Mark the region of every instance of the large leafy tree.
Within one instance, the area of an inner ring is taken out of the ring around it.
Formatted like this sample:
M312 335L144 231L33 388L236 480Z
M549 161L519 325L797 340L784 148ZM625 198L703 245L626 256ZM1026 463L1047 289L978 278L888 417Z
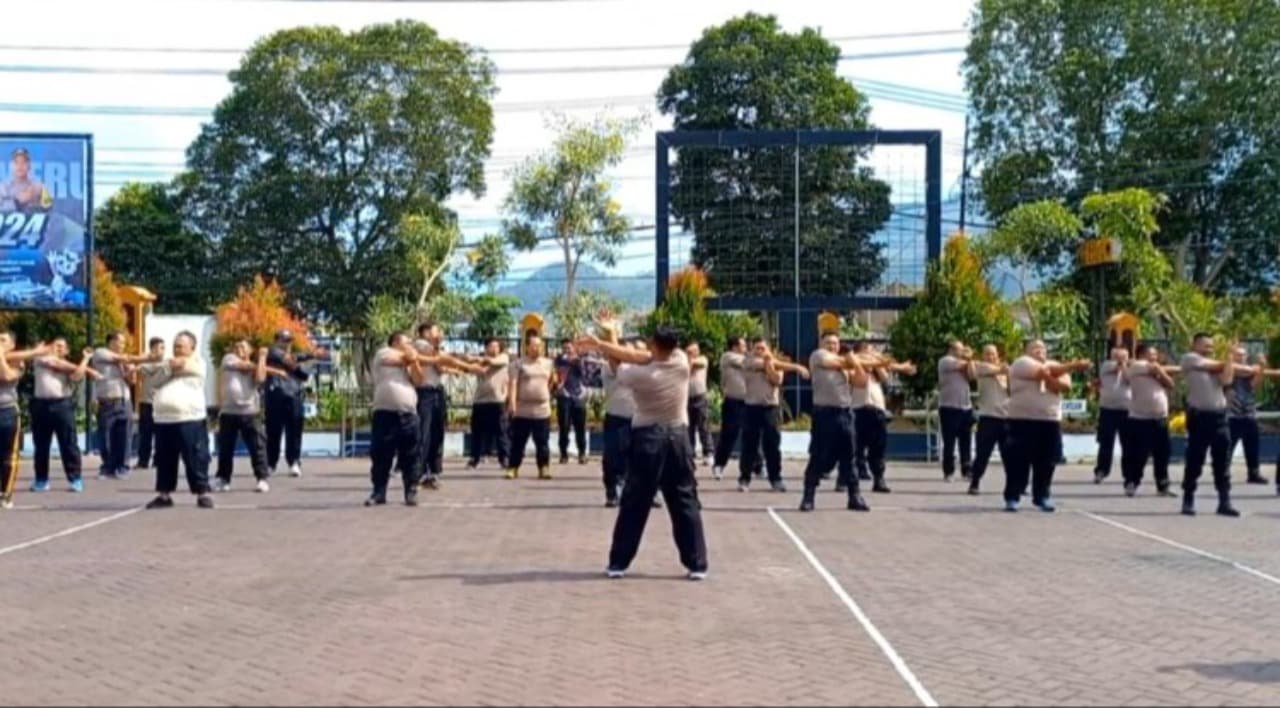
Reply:
M206 312L228 286L228 281L210 267L210 247L205 237L185 227L181 207L181 193L172 185L164 183L128 183L112 195L95 213L95 246L99 255L114 270L115 278L123 283L145 287L158 295L155 311L163 313L191 313Z
M870 169L857 163L868 153L866 147L819 147L802 149L799 167L799 214L795 202L797 190L793 147L763 148L682 148L672 169L672 214L695 233L693 260L705 270L720 295L789 295L794 291L795 219L800 219L800 290L807 294L849 294L875 285L886 265L885 258L871 236L890 217L889 185L874 178ZM657 95L661 111L671 116L675 130L868 129L870 107L865 97L836 72L841 49L810 28L793 35L782 31L775 17L749 14L708 29L692 46L684 62L670 70Z
M313 318L360 332L365 314L374 293L389 292L416 299L422 279L397 232L405 215L442 214L442 202L457 192L484 193L483 165L492 139L493 66L479 52L444 38L423 22L399 21L345 33L334 27L295 28L275 33L255 45L230 77L233 88L189 150L189 215L217 244L219 268L240 281L260 272L274 273L295 301L289 304Z
M1167 208L1160 213L1156 245L1172 255L1172 268L1187 281L1220 292L1255 288L1275 282L1280 274L1276 259L1280 236L1280 203L1271 195L1280 176L1280 83L1280 3L1251 0L1118 0L1086 3L1063 0L980 0L974 14L965 72L974 112L974 151L982 169L981 190L987 209L997 220L1021 204L1064 197L1075 205L1091 192L1138 186L1168 195Z

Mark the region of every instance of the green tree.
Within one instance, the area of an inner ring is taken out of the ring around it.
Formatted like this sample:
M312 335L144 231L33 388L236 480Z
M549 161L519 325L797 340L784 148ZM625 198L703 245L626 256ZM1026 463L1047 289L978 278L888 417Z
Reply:
M502 236L495 234L488 234L483 237L468 251L467 258L470 269L470 281L477 287L491 291L508 272L510 267L510 260L506 247L506 243Z
M672 169L671 202L673 216L694 232L693 257L722 295L789 295L794 291L795 220L800 218L800 264L823 263L823 268L800 268L801 291L812 294L849 294L876 284L887 262L871 237L890 217L889 185L873 178L872 170L858 164L868 153L867 147L820 147L803 149L797 190L793 147L760 148L682 148ZM828 129L857 130L869 128L869 103L850 83L837 74L840 48L809 27L796 35L782 31L775 17L747 14L704 31L681 64L670 70L658 93L660 111L672 117L675 130L757 130ZM799 214L794 201L798 190Z
M540 243L553 242L561 250L565 276L562 308L575 302L574 294L578 269L584 259L613 267L630 231L630 222L621 212L621 205L612 197L613 181L604 173L621 162L629 139L638 131L642 121L599 117L587 123L560 117L555 120L558 135L552 148L527 160L514 170L511 189L504 206L507 216L503 228L512 246L521 251L533 251Z
M225 279L210 268L210 247L204 237L185 227L182 212L181 193L172 183L127 183L96 210L94 224L95 248L120 282L145 287L158 295L154 308L159 313L206 313L230 285Z
M1280 86L1273 78L1280 73L1280 3L1249 0L1115 0L1111 2L1069 2L1065 0L980 0L974 13L965 74L974 114L973 151L982 170L981 191L987 210L997 219L1024 203L1062 198L1075 207L1089 194L1137 186L1168 195L1168 208L1160 212L1156 245L1172 254L1171 267L1181 279L1217 292L1275 284L1280 271L1275 255L1280 239L1280 203L1271 196L1280 171Z
M420 280L397 233L405 215L441 215L443 202L456 193L484 194L484 165L492 139L493 66L475 49L441 37L427 24L404 20L345 33L336 27L307 27L278 31L253 46L230 76L232 89L188 151L187 216L216 242L218 268L237 281L263 271L275 274L310 318L360 330L374 294L388 291L415 301Z
M556 335L562 338L572 338L587 331L600 313L607 312L615 314L620 313L625 309L625 303L607 293L594 290L579 289L567 296L560 293L553 295L547 304L547 310Z
M929 266L924 292L889 329L890 344L896 358L913 361L920 367L921 375L903 378L903 384L911 394L921 397L936 386L936 378L930 374L932 364L945 355L949 340L959 339L976 349L989 343L997 344L1008 359L1019 353L1020 335L1011 312L985 279L982 262L965 235L951 237L946 245L943 258Z
M522 304L517 298L489 293L483 293L472 299L472 310L465 337L474 340L482 340L489 337L509 337L516 331L517 323L513 310Z

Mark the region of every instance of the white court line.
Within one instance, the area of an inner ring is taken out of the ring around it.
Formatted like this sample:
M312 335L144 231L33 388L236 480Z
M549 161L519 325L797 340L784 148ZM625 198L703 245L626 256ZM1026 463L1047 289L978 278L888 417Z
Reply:
M53 540L67 536L120 519L144 510L142 506L133 508L90 522L76 526L48 535L15 545L0 548L0 556L19 551Z
M773 507L768 507L767 511L773 520L791 540L801 553L853 615L885 655L901 677L911 689L923 706L933 708L939 705L899 655L869 619L854 600L808 548L803 541L775 511Z
M1136 535L1231 567L1235 569L1276 585L1280 585L1280 578L1268 574L1228 558L1221 556L1144 531L1090 512L1080 510L1076 512L1086 517Z

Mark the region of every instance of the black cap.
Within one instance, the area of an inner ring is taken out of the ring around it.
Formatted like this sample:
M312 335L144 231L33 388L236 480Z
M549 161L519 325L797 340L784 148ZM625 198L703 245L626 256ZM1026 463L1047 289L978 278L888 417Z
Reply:
M30 159L29 153L27 149L20 146L11 153L11 159L15 159L20 157L26 159Z

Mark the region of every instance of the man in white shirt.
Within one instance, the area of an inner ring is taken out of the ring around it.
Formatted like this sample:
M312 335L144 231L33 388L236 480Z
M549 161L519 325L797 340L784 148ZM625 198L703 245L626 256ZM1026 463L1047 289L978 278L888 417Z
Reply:
M270 490L268 479L270 473L265 453L266 435L257 417L261 409L259 387L265 382L268 375L287 376L287 371L270 369L265 363L270 351L263 346L254 357L251 343L244 338L235 343L232 350L223 357L219 385L219 411L216 443L218 458L214 491L225 492L231 489L235 450L238 440L243 440L250 458L252 472L256 480L256 491L263 494Z
M505 405L508 393L510 360L498 338L490 337L485 342L485 349L482 356L466 358L466 362L482 366L484 371L476 374L477 384L473 401L471 420L471 447L468 468L474 469L478 467L482 457L492 451L503 469L507 468L508 436L508 423L505 413Z
M1168 395L1175 385L1170 375L1178 371L1176 367L1160 366L1158 349L1144 342L1136 347L1134 360L1122 368L1122 374L1128 381L1130 392L1126 439L1122 451L1121 464L1126 496L1135 496L1144 476L1144 469L1148 460L1152 460L1158 495L1172 496L1168 469L1171 445L1168 423L1169 405Z
M1234 363L1230 359L1219 361L1209 358L1213 348L1212 337L1206 333L1197 333L1193 339L1192 350L1182 357L1180 368L1187 384L1186 415L1188 437L1184 469L1182 514L1190 516L1195 515L1195 494L1207 453L1211 455L1214 480L1219 499L1217 514L1228 517L1239 517L1239 513L1230 503L1230 439L1227 418L1227 401L1224 388L1230 385L1234 377Z
M31 492L47 492L50 488L49 476L52 439L57 439L62 466L72 492L83 492L82 459L75 428L76 405L74 399L75 386L87 377L96 378L99 374L88 366L94 350L84 349L79 365L67 361L68 344L65 338L58 337L51 342L52 350L49 354L36 358L33 363L35 385L30 407L31 428L34 446L34 479Z
M977 381L978 395L978 421L975 452L968 493L974 495L980 494L980 484L990 460L993 451L998 447L1003 461L1007 462L1008 423L1007 418L1009 397L1008 364L1003 361L998 347L992 343L983 347L983 360L971 363L971 378Z
M1129 364L1129 350L1118 346L1111 351L1111 359L1103 363L1099 370L1099 414L1096 440L1099 444L1094 473L1094 483L1100 483L1110 475L1112 465L1115 442L1119 438L1122 454L1127 443L1126 426L1131 391L1128 379L1120 374Z
M972 352L962 341L954 340L949 344L947 355L938 360L939 398L939 418L942 437L942 462L944 481L950 482L954 476L956 464L956 448L959 447L962 478L969 479L971 471L971 431L973 423L971 393L971 370Z
M692 368L689 397L689 429L691 444L696 457L698 448L697 443L701 443L702 454L706 461L712 461L713 456L711 435L709 426L707 377L709 364L707 357L703 356L698 342L692 342L685 349Z
M781 439L780 387L786 373L796 373L807 379L810 375L804 367L788 362L780 361L762 337L752 341L752 354L744 360L743 367L746 384L745 412L742 433L742 447L738 488L740 492L748 492L752 474L755 468L759 451L763 450L764 462L771 488L776 493L786 493L786 487L782 479Z
M746 382L743 367L747 351L747 344L744 337L735 335L729 338L726 350L719 361L722 397L721 424L715 450L712 473L713 479L720 480L734 450L740 439L745 415ZM758 461L753 474L759 476L762 463ZM757 460L763 458L758 454Z
M419 476L416 459L421 450L420 440L419 399L416 389L423 381L423 371L417 349L401 332L390 335L386 345L375 354L373 371L375 388L372 406L370 452L372 493L365 503L366 507L386 505L391 468L395 465L401 473L405 505L417 507Z
M123 332L111 332L107 337L105 346L94 351L89 365L100 375L93 387L93 394L96 405L97 431L100 448L101 465L98 478L113 479L127 477L129 473L128 464L131 412L129 380L133 377L133 366L152 360L151 355L131 356L124 354L125 336Z
M819 348L812 353L809 362L810 377L813 383L813 406L809 462L804 473L804 488L800 511L813 511L817 489L822 477L838 467L842 470L840 482L844 484L848 492L847 509L857 511L869 511L868 506L860 493L857 475L852 473L855 447L855 431L852 404L852 392L848 379L848 374L867 375L857 357L852 352L840 356L840 342L838 332L826 332L822 337Z
M872 492L884 494L892 492L885 479L886 470L885 459L888 436L887 426L888 418L887 403L883 386L891 374L916 375L917 369L913 362L895 362L889 357L873 349L868 341L860 341L854 344L853 351L865 372L865 376L850 371L849 378L852 391L852 407L854 412L856 441L855 462L859 478L864 479L869 477L873 483Z
M638 550L651 509L653 496L660 489L665 497L680 558L691 580L705 580L708 567L707 554L688 433L688 386L691 370L687 355L679 347L676 331L660 325L649 340L649 351L639 351L590 337L579 340L579 347L598 350L607 357L633 365L620 374L620 382L631 390L635 406L632 422L632 445L626 492L622 496L606 573L611 578L622 578Z
M173 356L168 362L168 377L157 388L153 405L156 424L156 498L146 505L149 510L174 507L172 496L177 487L179 461L184 466L190 491L197 496L197 507L204 509L214 509L213 499L209 494L208 466L210 461L208 445L207 406L205 391L206 364L196 351L197 339L190 331L182 331L173 340Z
M1033 504L1044 512L1055 512L1051 488L1054 471L1061 457L1062 444L1060 423L1062 394L1071 389L1071 373L1086 371L1091 365L1086 359L1062 363L1047 358L1047 349L1043 341L1033 340L1027 344L1023 355L1012 364L1009 371L1010 397L1008 407L1010 459L1005 462L1006 482L1004 493L1006 511L1016 512L1030 479Z

